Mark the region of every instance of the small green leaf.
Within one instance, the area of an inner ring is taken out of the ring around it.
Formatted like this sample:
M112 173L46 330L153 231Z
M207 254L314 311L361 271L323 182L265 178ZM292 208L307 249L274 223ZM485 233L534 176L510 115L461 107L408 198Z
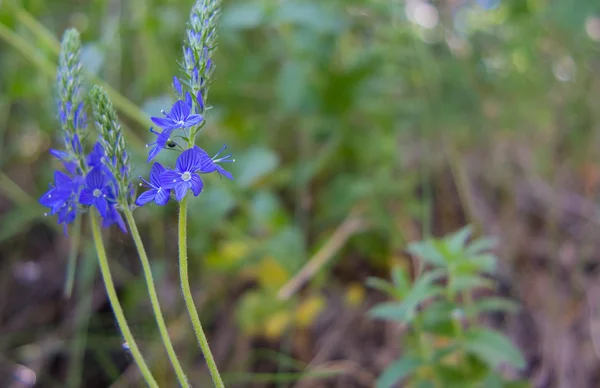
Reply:
M476 240L469 244L465 250L465 253L470 256L481 254L492 249L496 246L498 242L497 238L493 237L483 237Z
M525 360L519 349L515 347L509 339L504 335L486 328L472 328L465 333L463 345L466 351L479 357L488 364L491 368L495 368L503 364L508 364L522 370L525 366Z
M369 312L370 316L376 319L382 319L403 322L408 321L407 317L408 313L407 306L402 303L398 302L384 302L386 303L381 303L372 308Z
M417 370L423 363L422 361L411 357L406 357L402 359L394 362L387 367L377 380L376 384L376 388L391 388Z
M436 240L432 240L428 241L425 241L410 243L407 249L409 253L431 264L438 266L445 267L446 265L446 261L441 253L436 249L434 242Z
M516 313L519 308L518 304L510 300L498 297L489 297L476 300L472 305L464 307L465 314L467 318L473 318L482 313L495 312Z
M472 232L472 228L469 224L455 233L449 236L444 239L448 245L447 245L451 253L457 253L463 251L468 239Z
M392 270L391 275L393 283L398 290L403 294L404 294L408 291L410 287L410 283L405 269L398 265L396 265Z
M366 281L367 286L380 291L392 297L397 298L401 297L400 293L396 290L392 284L382 279L374 277L369 277Z
M489 289L493 288L493 284L491 280L475 275L458 275L456 276L451 276L450 281L448 286L450 292L455 294L464 291L485 288Z

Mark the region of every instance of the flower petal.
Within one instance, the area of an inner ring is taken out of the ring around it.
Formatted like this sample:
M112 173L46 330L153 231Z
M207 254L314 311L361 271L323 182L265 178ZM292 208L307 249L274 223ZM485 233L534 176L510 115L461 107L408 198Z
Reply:
M107 200L103 197L97 197L94 202L94 206L98 209L98 211L102 217L106 217L107 215L108 208L108 204Z
M94 202L96 198L93 194L93 190L92 190L88 188L84 188L81 192L79 198L79 202L83 205L92 205Z
M153 159L161 152L163 148L157 145L150 150L146 164L147 163L148 163Z
M176 162L176 166L177 170L181 173L188 172L193 173L197 171L200 166L201 160L198 153L196 149L192 148L184 151L178 157Z
M135 202L137 206L142 206L149 202L154 200L156 195L158 191L157 189L152 189L143 193L137 198L136 202Z
M191 179L190 179L189 183L191 187L190 187L195 196L198 196L201 192L203 187L203 183L201 179L198 175L194 174L193 174Z
M161 174L165 171L165 169L160 163L156 162L155 162L152 167L152 168L150 172L150 183L157 188L161 186L160 178Z
M181 181L181 173L178 172L170 169L165 169L165 170L160 176L160 186L166 189L173 189L177 182Z
M177 127L176 126L172 119L169 118L151 117L151 121L158 126L164 129L173 128Z
M67 188L73 184L72 180L69 176L65 174L60 171L56 171L54 175L54 179L56 187L65 187Z
M203 119L203 116L199 114L192 114L186 119L185 123L185 127L187 127L187 128L195 126L201 123Z
M175 122L185 121L190 113L190 108L188 104L183 101L179 100L175 102L168 116L172 120Z
M101 189L104 187L105 183L105 178L101 168L95 167L97 168L94 168L87 174L86 179L86 183L90 189Z
M190 187L189 183L181 181L176 184L174 188L175 190L177 200L180 201L184 198L187 193L187 192Z
M234 180L233 175L222 167L218 165L216 165L216 171L221 175L231 180Z
M162 188L158 190L154 200L157 205L162 206L166 205L170 198L170 190Z

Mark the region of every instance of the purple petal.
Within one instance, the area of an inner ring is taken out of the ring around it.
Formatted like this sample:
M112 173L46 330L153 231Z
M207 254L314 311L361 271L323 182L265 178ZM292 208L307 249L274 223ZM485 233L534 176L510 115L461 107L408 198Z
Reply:
M218 165L216 165L216 171L221 175L231 180L235 180L234 179L231 173L227 171L222 167Z
M199 169L201 162L198 151L193 148L183 151L179 156L176 162L176 166L177 170L181 173L187 172L194 173Z
M168 118L152 117L151 116L151 121L158 126L162 128L173 128L175 124L172 119Z
M83 204L84 205L91 205L93 204L96 197L94 197L93 192L92 190L88 188L84 188L81 192L79 198L79 203Z
M194 195L194 196L198 196L201 192L203 187L203 183L201 179L198 175L194 174L190 180L189 183L191 187L190 187Z
M161 188L157 192L155 199L154 199L156 204L162 206L166 205L170 198L170 190Z
M56 171L54 175L54 179L56 187L68 186L73 184L72 180L69 176L65 174L60 171Z
M146 163L148 163L154 158L161 152L163 148L157 145L151 149L149 153L148 158Z
M108 203L104 197L97 197L94 202L95 207L99 210L98 211L102 217L106 217L107 215L108 207Z
M166 170L160 175L160 186L166 189L170 189L174 188L174 187L178 181L181 181L181 173L178 172L173 170L168 169L164 169Z
M151 171L150 172L150 182L152 186L156 187L160 187L161 185L160 178L161 174L165 171L165 169L160 163L156 162L155 162L152 167Z
M103 173L101 169L97 167L95 168L94 168L87 174L86 178L86 182L89 188L93 190L94 189L101 189L104 187L105 183L105 178Z
M141 194L135 202L137 206L142 206L149 202L154 200L158 190L154 189L151 189Z
M68 160L69 156L70 155L66 152L54 149L50 149L49 151L51 155L64 162L64 161Z
M185 121L188 116L190 113L190 108L188 104L185 102L180 100L176 102L175 103L170 112L168 117L172 119L173 121L177 123L181 121Z
M191 127L197 125L203 121L203 116L199 114L192 114L194 115L190 115L185 122L186 127Z
M190 186L187 181L186 182L181 181L176 184L174 188L175 190L177 200L180 201L184 198Z

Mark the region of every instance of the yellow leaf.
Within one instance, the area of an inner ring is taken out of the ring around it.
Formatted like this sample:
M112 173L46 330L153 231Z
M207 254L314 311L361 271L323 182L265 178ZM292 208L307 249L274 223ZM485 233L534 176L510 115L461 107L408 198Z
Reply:
M303 300L297 308L296 313L295 319L298 326L303 327L307 327L311 325L318 316L320 312L325 308L326 302L322 296L318 295L313 295Z
M265 288L270 289L277 289L284 285L289 278L289 274L275 259L271 257L267 257L260 263L257 269L257 275L259 283Z
M279 339L284 331L291 321L291 317L289 311L280 311L275 313L266 319L263 332L266 337L272 340Z
M359 283L352 283L347 287L345 296L345 300L348 306L354 308L359 307L363 302L365 298L365 290L363 286Z

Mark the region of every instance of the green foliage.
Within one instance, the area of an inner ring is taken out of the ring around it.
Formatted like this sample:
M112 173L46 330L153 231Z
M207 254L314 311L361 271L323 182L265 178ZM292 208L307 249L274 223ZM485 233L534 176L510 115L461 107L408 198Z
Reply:
M496 257L487 251L494 246L494 240L487 238L476 239L470 242L471 228L465 227L455 233L439 239L430 239L409 244L408 250L424 269L410 285L408 275L399 265L393 269L391 283L375 278L368 279L367 284L389 295L395 301L382 303L371 309L370 314L373 318L401 323L406 329L403 356L386 368L377 381L377 388L389 388L401 381L408 380L412 386L418 387L427 385L449 387L509 386L516 382L506 381L497 371L500 366L508 366L521 371L525 366L525 361L521 353L503 333L482 326L480 320L486 312L515 312L516 306L510 300L482 293L481 291L493 289L493 281L487 276L495 271Z

